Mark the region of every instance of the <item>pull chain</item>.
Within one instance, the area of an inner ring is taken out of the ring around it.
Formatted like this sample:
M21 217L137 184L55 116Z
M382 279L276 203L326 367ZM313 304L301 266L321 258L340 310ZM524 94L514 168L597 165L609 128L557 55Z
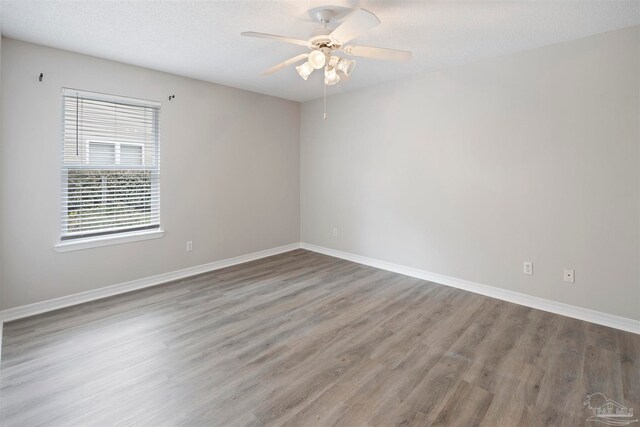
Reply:
M325 85L323 80L323 97L324 111L323 118L325 121L327 117L326 106L326 83Z

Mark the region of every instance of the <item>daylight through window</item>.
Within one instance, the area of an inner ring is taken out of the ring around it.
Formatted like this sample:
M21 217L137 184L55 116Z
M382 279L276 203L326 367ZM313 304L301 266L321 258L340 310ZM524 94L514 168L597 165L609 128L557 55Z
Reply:
M61 202L61 240L105 235L142 230L159 229L159 103L66 89L63 93L62 189Z

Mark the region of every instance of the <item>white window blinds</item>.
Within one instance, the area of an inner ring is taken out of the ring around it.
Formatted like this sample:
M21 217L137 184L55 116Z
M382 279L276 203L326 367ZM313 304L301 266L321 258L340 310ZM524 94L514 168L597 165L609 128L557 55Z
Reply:
M159 163L160 159L159 134L159 103L67 89L63 89L62 181L61 208L61 240L105 235L133 231L159 229Z

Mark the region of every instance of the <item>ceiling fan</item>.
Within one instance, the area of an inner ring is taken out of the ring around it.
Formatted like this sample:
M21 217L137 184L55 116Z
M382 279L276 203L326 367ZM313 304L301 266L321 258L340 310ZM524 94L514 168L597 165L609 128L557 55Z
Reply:
M364 9L357 9L347 17L344 22L334 29L326 28L336 13L330 9L322 9L316 12L316 16L322 25L308 40L303 40L282 36L256 32L241 32L242 36L261 38L275 40L307 47L311 52L298 55L272 67L262 73L264 75L269 75L289 66L307 60L300 65L296 66L296 70L305 81L314 70L324 69L324 85L334 85L340 81L341 75L348 76L353 72L356 62L343 56L333 55L339 53L349 56L404 62L409 61L412 57L412 53L408 51L365 46L345 45L350 41L370 29L380 24L380 20L372 13Z

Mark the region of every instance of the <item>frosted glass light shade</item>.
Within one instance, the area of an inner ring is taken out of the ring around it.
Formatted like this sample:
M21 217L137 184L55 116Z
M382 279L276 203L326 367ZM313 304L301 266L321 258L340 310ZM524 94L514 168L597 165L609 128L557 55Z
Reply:
M307 62L306 62L299 66L296 66L296 69L300 76L306 81L309 76L314 70L312 66Z
M325 70L325 84L328 85L333 85L339 82L340 78L336 72L334 68L329 68L328 66Z
M338 62L337 66L339 70L343 72L346 76L348 76L352 73L354 69L356 64L356 60L349 60L342 58L338 61Z
M319 50L315 50L310 53L308 58L308 62L311 67L315 69L320 69L325 66L326 60L325 54Z

